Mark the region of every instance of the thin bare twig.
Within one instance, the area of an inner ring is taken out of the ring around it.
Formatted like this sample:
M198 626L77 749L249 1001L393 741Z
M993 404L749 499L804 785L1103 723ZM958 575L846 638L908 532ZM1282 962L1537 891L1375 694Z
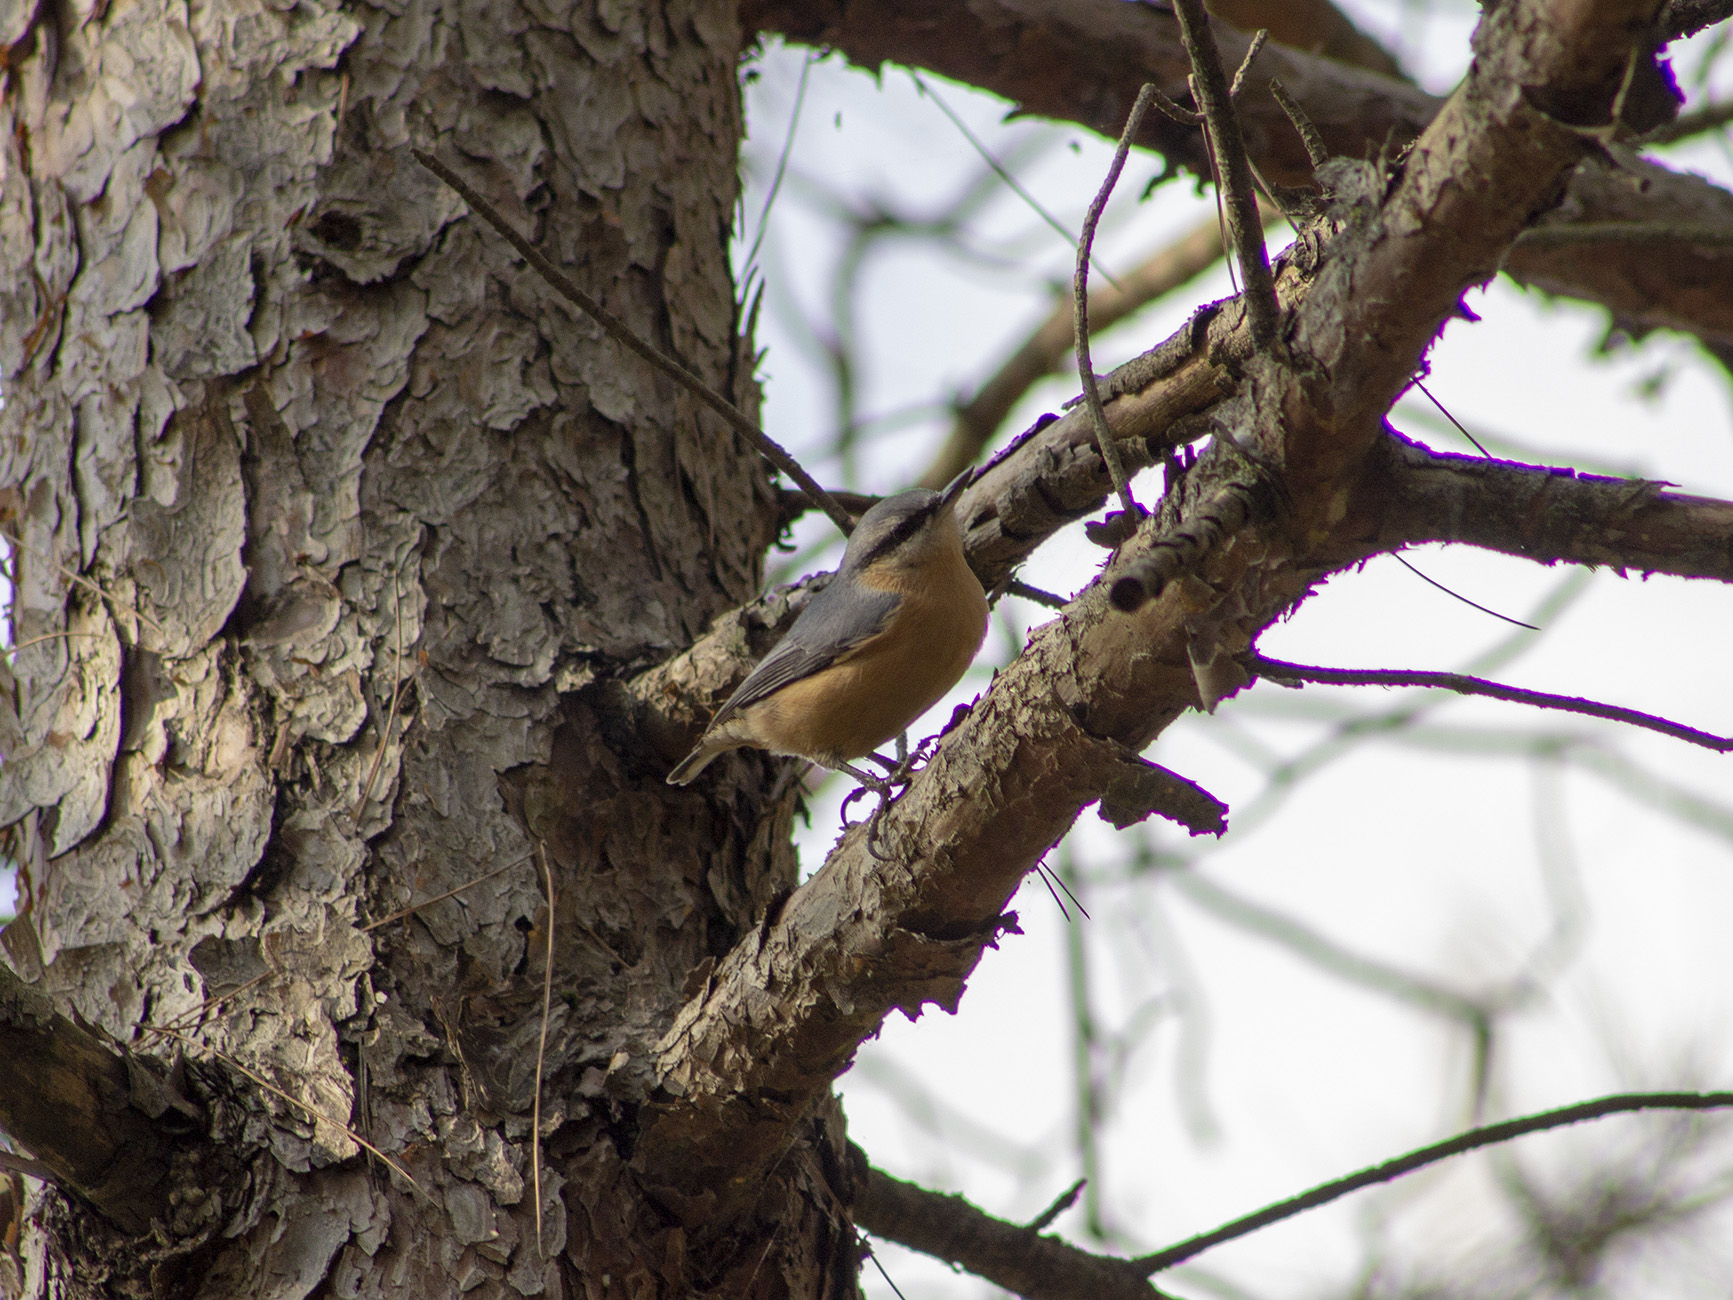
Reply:
M1440 413L1487 459L1493 459L1490 453L1474 436L1430 391L1417 377L1414 384Z
M1391 557L1417 577L1431 586L1470 607L1499 620L1530 631L1542 631L1540 627L1492 609L1469 598L1427 575L1398 553L1390 552Z
M1227 208L1230 229L1245 281L1244 297L1254 346L1261 351L1271 346L1276 337L1278 309L1244 141L1232 103L1230 91L1202 0L1174 0L1174 9L1193 68L1193 92L1205 119L1205 128L1220 169L1219 182Z
M192 1008L175 1016L168 1025L143 1024L139 1029L140 1034L160 1034L178 1032L170 1026L193 1026L204 1014L217 1008L278 974L278 970L272 969L250 979L224 994L209 998Z
M1134 520L1144 514L1132 496L1121 457L1105 413L1091 359L1088 320L1088 279L1091 249L1100 218L1122 170L1136 131L1156 92L1154 84L1144 84L1130 112L1106 177L1086 214L1078 244L1073 300L1074 346L1084 396L1096 434L1098 445L1113 485L1128 516Z
M11 656L35 645L62 639L84 639L100 637L100 633L64 631L40 635L9 646L0 646L0 654Z
M304 1111L316 1120L343 1132L358 1145L378 1158L417 1190L426 1193L417 1180L400 1164L348 1125L330 1116L277 1086L227 1053L197 1041L175 1030L159 1027L158 1032L174 1038L194 1050L208 1053L243 1075L274 1096Z
M1006 583L1003 590L1005 594L1019 597L1052 609L1063 609L1069 602L1068 598L1031 585L1016 579L1012 579Z
M1233 78L1229 91L1229 100L1237 100L1241 95L1249 70L1268 38L1269 33L1267 29L1259 29L1253 36L1245 54Z
M1300 137L1314 170L1329 160L1328 148L1316 127L1299 103L1279 80L1272 78L1269 87L1273 98L1288 118Z
M894 1281L877 1256L877 1254L869 1249L867 1254L880 1274L896 1296L898 1300L907 1300L907 1298Z
M426 907L457 895L514 867L533 860L533 854L514 860L439 894L412 904L360 928L363 933L368 932L404 918Z
M14 546L35 555L73 582L91 591L118 613L127 613L166 638L167 634L163 625L134 606L123 603L95 581L60 563L51 556L4 529L0 529L0 537Z
M1722 737L1641 711L1570 696L1518 688L1460 673L1425 671L1374 670L1342 670L1295 664L1251 654L1242 661L1252 673L1278 681L1339 685L1368 685L1436 688L1629 724L1720 753L1733 752L1733 737Z
M1236 297L1242 292L1236 271L1231 238L1223 197L1223 188L1214 142L1206 129L1202 135L1210 175L1221 249L1233 293Z
M1055 1199L1045 1210L1027 1225L1027 1230L1031 1232L1039 1232L1049 1226L1059 1215L1067 1210L1075 1203L1086 1184L1086 1179L1079 1179Z
M1203 122L1202 114L1190 109L1186 109L1157 88L1153 94L1154 105L1166 116L1182 126L1197 126Z
M1325 1184L1158 1252L1130 1261L1146 1276L1168 1269L1218 1245L1246 1235L1369 1186L1390 1181L1446 1158L1530 1134L1615 1114L1654 1109L1681 1110L1707 1110L1733 1107L1733 1092L1664 1092L1618 1094L1516 1119L1470 1129L1455 1136Z
M747 284L768 228L768 220L781 187L792 150L804 104L811 69L818 56L817 51L809 48L804 59L789 122L777 163L761 212L757 230L746 257L741 264L745 269L741 284Z
M1035 867L1035 872L1048 891L1056 906L1068 924L1072 921L1069 910L1055 888L1049 873L1044 864L1038 862Z
M531 1150L538 1256L545 1258L542 1221L542 1194L540 1148L540 1126L542 1091L548 1024L551 1008L551 990L554 965L555 889L545 850L545 843L538 841L537 855L546 886L548 907L548 918L543 993L535 1072L532 1117Z
M411 149L413 157L452 188L527 261L550 286L593 319L612 337L660 372L687 388L691 393L755 445L773 465L794 480L846 535L852 531L854 520L791 455L729 401L681 364L638 336L621 320L567 277L507 222L501 214L453 170L425 150Z
M1069 244L1075 247L1076 241L1071 232L1028 191L973 132L964 121L927 83L916 70L909 69L909 73L921 95L932 100L959 131L991 169L1028 207ZM1094 269L1116 289L1122 289L1120 282L1092 258Z

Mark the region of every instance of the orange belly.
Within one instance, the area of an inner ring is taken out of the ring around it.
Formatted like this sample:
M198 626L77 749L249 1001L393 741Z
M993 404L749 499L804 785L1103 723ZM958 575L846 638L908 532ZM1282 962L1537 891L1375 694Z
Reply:
M808 678L792 683L764 701L752 723L768 748L813 758L857 759L895 737L944 696L968 668L984 637L988 612L985 598L971 577L973 599L940 603L906 594L892 631L865 643L844 660Z

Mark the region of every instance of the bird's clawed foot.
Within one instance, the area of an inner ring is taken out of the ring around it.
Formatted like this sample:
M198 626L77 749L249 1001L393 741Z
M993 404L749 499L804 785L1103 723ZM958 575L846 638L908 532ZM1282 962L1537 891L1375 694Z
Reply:
M897 739L898 756L894 760L872 752L865 757L884 767L888 774L881 778L846 763L837 764L836 769L854 777L860 784L844 798L841 809L845 827L850 824L847 820L848 808L854 800L869 792L878 796L878 805L868 819L867 848L871 856L883 862L889 859L879 851L879 831L885 811L912 779L917 766L925 759L936 737L923 741L912 754L908 751L906 733Z

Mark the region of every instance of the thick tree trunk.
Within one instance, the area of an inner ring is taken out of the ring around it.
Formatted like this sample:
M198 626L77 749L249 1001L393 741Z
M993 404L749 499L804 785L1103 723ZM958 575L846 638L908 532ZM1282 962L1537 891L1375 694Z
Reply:
M1110 379L1109 423L1136 465L1206 428L1226 431L1119 554L948 734L879 828L897 856L887 864L853 832L794 898L788 784L762 756L730 755L696 793L660 781L705 700L726 692L753 639L800 599L788 594L709 620L754 595L777 504L753 452L553 297L408 156L412 144L442 153L630 325L751 405L725 251L734 191L739 33L729 6L553 8L552 0L392 1L393 9L189 9L179 0L99 0L1 14L0 520L15 537L16 675L0 741L0 815L27 899L4 937L0 1039L0 1122L33 1148L47 1190L0 1189L0 1288L36 1295L830 1295L854 1290L850 1173L830 1081L892 1008L954 1003L1019 880L1087 804L1104 799L1115 821L1164 806L1196 831L1219 827L1220 807L1135 757L1176 715L1244 678L1237 654L1327 572L1423 538L1448 537L1520 553L1725 577L1724 504L1509 465L1486 470L1394 444L1381 419L1468 286L1486 280L1619 112L1657 0L1504 4L1487 15L1472 71L1395 173L1342 163L1326 174L1337 206L1279 263L1280 347L1253 349L1243 303L1217 305ZM1090 426L1069 417L1035 429L981 476L958 507L972 564L995 586L1045 535L1106 497ZM1129 614L1108 590L1144 572L1162 592ZM1496 501L1514 493L1571 516L1563 532Z
M709 796L664 787L664 764L611 715L599 686L691 642L714 615L755 595L776 511L765 473L745 444L558 300L407 154L412 143L447 157L610 308L725 392L753 396L725 254L737 181L739 32L729 0L635 6L535 0L259 5L246 0L76 0L8 20L0 200L0 522L15 538L18 718L0 785L27 903L4 935L8 961L29 984L139 1056L187 1063L175 1081L240 1171L224 1182L184 1161L147 1249L74 1194L46 1189L24 1208L20 1252L30 1295L580 1295L852 1293L855 1257L838 1113L828 1105L771 1173L747 1218L717 1228L706 1196L648 1186L630 1165L652 1047L702 975L794 880L789 795L772 800L774 768L749 754L729 761ZM539 1243L531 1123L548 942L554 951L542 1097ZM454 895L373 929L369 923L450 890Z

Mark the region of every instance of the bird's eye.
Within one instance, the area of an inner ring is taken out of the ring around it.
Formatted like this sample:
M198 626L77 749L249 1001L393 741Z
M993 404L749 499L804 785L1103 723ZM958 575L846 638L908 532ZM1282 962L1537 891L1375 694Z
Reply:
M907 517L898 523L884 542L883 549L889 551L894 549L914 536L924 525L930 516L931 511L921 511Z

